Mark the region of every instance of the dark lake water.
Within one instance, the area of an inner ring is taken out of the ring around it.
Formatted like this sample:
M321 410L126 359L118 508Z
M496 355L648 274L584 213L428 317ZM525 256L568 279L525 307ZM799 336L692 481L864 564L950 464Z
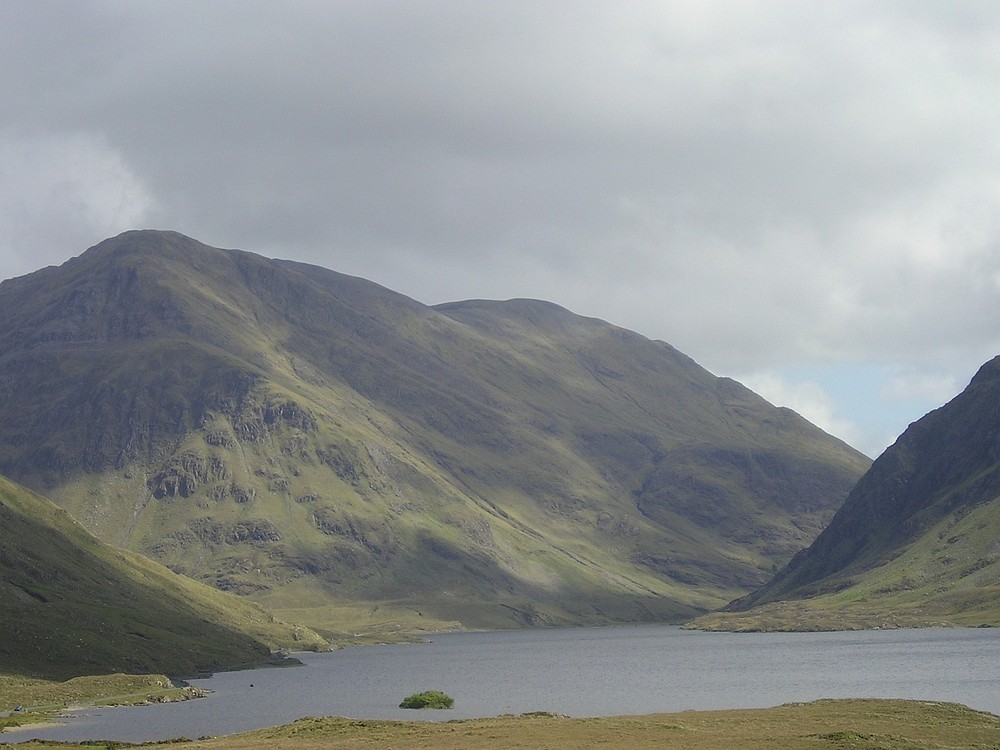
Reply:
M4 743L35 738L64 740L111 739L134 742L227 734L289 722L303 716L443 720L544 710L578 717L744 707L765 707L826 697L885 697L951 701L1000 715L1000 629L932 629L821 633L726 634L685 631L669 626L625 627L440 634L425 644L355 647L325 654L304 654L302 667L223 673L191 683L213 691L209 697L184 703L82 711L61 726L2 734ZM396 707L405 696L428 689L440 689L456 699L454 710L409 712Z

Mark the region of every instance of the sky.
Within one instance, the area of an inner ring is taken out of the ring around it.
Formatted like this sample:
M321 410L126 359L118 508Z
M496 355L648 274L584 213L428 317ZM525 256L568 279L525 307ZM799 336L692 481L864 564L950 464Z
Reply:
M956 0L843 1L761 0L539 0L105 1L1 0L0 25L0 279L64 262L107 237L135 228L173 229L209 244L309 262L376 282L428 304L474 298L540 298L668 342L717 375L733 377L875 458L914 420L952 398L1000 347L1000 3Z

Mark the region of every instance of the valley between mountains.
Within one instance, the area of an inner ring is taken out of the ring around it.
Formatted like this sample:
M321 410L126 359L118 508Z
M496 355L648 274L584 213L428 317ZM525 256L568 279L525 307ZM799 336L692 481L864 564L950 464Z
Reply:
M0 473L55 502L103 542L149 558L186 577L261 605L284 621L303 623L329 639L345 633L686 620L751 593L818 536L871 463L866 457L786 409L774 407L738 383L709 373L670 345L538 300L466 301L430 307L372 283L322 268L207 246L175 232L135 231L107 240L68 262L0 283ZM5 523L2 551L12 549Z
M1000 626L1000 356L984 364L961 394L913 424L878 458L819 537L762 588L693 623L697 627L733 630L804 630L943 625Z

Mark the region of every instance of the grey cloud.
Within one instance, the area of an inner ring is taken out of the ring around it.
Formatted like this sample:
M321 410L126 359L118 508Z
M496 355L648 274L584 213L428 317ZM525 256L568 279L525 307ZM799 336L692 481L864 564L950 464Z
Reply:
M307 260L367 277L430 303L466 297L539 296L670 341L716 371L743 372L802 361L902 361L925 367L962 367L1000 346L995 305L1000 275L1000 231L993 208L999 195L1000 9L992 3L910 2L521 2L71 3L10 0L0 6L0 64L13 74L0 79L0 136L10 148L52 139L94 144L113 168L76 184L110 196L115 179L131 200L113 210L98 200L89 218L63 221L35 235L54 263L102 238L93 233L127 220L174 228L212 243ZM32 223L0 210L0 261L13 268L19 247L32 245ZM81 148L70 171L76 174L90 163ZM963 259L957 265L933 261L942 252ZM24 183L26 175L2 173L9 186ZM47 211L39 197L31 215Z

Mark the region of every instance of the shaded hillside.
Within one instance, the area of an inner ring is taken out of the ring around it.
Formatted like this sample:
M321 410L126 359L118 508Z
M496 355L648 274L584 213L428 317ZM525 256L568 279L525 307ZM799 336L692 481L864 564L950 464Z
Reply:
M871 625L955 623L1000 625L1000 356L984 365L960 396L911 425L898 440L877 459L823 533L763 588L727 607L740 612L772 603L751 613L772 627L807 626L828 623Z
M373 627L503 626L659 619L679 620L751 590L815 536L870 462L786 409L777 409L732 380L715 377L670 346L539 301L465 302L430 308L378 285L313 266L209 247L175 233L146 231L121 234L61 266L0 283L0 469L52 497L97 534L223 589L251 596L273 609L334 631Z
M81 675L119 672L189 674L199 670L269 661L272 648L322 648L326 645L312 632L277 622L254 604L185 579L137 555L113 549L94 538L64 512L46 500L0 476L0 638L0 673L60 679Z

